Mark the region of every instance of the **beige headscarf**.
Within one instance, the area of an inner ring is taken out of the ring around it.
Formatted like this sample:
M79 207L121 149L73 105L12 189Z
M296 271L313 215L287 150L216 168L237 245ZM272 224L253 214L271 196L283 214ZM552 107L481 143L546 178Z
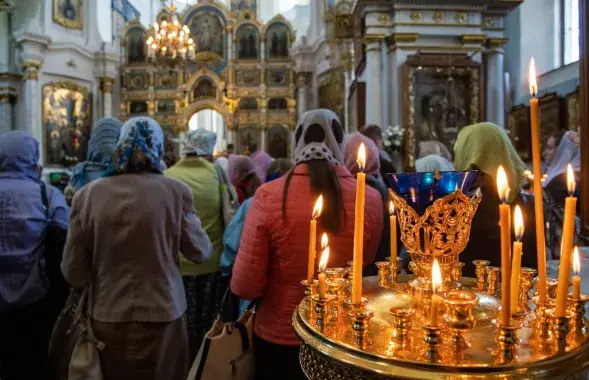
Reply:
M497 169L499 165L503 166L507 174L510 191L510 203L514 200L522 189L524 182L524 173L526 166L518 154L504 130L496 124L485 122L464 127L459 134L454 147L455 155L455 165L456 169L462 171L471 169L475 166L484 173L491 176L496 183Z

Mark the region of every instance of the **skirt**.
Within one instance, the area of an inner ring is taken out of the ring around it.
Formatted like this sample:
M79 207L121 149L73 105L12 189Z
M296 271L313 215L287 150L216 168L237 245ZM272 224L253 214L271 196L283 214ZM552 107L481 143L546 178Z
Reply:
M93 321L94 333L99 340L105 343L105 347L100 353L101 364L105 380L128 380L132 379L151 380L185 380L188 373L188 346L186 318L184 316L174 321L161 323L146 322L112 323Z

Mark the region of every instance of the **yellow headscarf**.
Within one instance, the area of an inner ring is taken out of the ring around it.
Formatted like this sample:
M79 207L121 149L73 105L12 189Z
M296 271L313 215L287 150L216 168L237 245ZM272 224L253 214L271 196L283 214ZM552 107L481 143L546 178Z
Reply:
M510 197L509 202L513 201L522 189L524 182L524 173L526 166L518 154L504 130L496 124L486 122L472 125L463 128L459 134L454 147L455 153L455 166L458 171L469 170L474 165L484 173L491 176L496 183L497 169L499 165L503 166L507 174L510 191Z

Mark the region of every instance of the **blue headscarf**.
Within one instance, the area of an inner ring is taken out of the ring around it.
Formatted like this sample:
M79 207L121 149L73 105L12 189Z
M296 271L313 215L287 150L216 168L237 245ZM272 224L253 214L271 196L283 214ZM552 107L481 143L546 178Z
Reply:
M15 178L29 179L40 182L38 167L39 155L39 145L36 139L31 136L27 133L22 131L11 131L0 136L0 176L9 176Z
M129 120L123 125L118 143L113 154L109 167L105 175L115 175L127 173L148 172L162 173L165 169L162 159L164 151L164 135L162 129L156 121L147 117L136 117Z
M106 172L120 136L121 128L123 124L116 118L104 118L97 122L92 132L89 143L86 161L78 164L74 169L70 182L77 190L89 183L99 178Z

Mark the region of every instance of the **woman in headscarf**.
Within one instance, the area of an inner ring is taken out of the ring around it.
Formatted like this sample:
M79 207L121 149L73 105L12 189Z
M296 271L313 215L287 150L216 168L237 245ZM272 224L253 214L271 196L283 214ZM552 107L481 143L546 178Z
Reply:
M187 185L162 175L164 144L163 131L154 119L138 116L126 122L122 128L121 135L105 177L91 183L77 192L73 200L71 222L61 267L67 281L76 288L89 287L94 335L106 345L100 353L101 365L105 380L125 378L132 379L175 380L186 379L188 364L188 340L185 313L186 299L178 262L180 253L187 259L200 264L211 257L212 246L195 212L192 192Z
M415 168L417 172L424 172L447 171L454 171L455 169L453 164L445 158L439 155L435 154L431 154L419 159L415 163Z
M231 155L228 160L229 160L228 164L229 178L235 189L238 196L238 200L240 204L249 198L253 196L256 190L262 183L259 177L259 171L251 158L244 155Z
M454 148L456 171L478 170L479 173L472 187L473 189L479 187L482 193L482 200L473 220L469 242L460 256L460 261L470 264L473 260L480 259L489 260L493 266L500 266L500 230L497 224L499 220L499 205L501 201L498 194L496 177L498 167L502 165L507 174L510 189L508 203L513 207L520 204L524 217L525 222L524 245L524 253L522 257L522 266L537 268L534 210L533 197L522 192L524 181L524 172L526 167L503 129L495 124L486 122L464 127L459 134ZM467 265L463 272L465 276L474 276L474 265Z
M430 155L438 155L444 158L449 161L453 160L450 152L446 146L442 142L433 140L429 140L427 141L423 141L419 143L419 158L423 158Z
M580 188L581 152L579 146L575 140L576 132L568 131L561 138L554 153L551 157L546 171L546 178L543 183L543 187L551 196L556 205L564 207L564 203L565 199L568 195L567 180L567 168L569 164L572 166L576 181L576 191L578 196ZM580 202L577 202L577 210L580 211ZM545 157L547 156L545 151Z
M355 179L344 166L343 151L344 131L335 113L324 108L305 112L295 132L295 168L285 176L264 185L256 191L245 225L233 272L231 290L241 299L258 300L254 330L254 349L256 353L255 379L305 379L299 360L299 341L294 333L291 322L293 312L304 296L304 290L299 283L307 277L309 237L309 223L314 205L319 195L323 195L324 207L318 222L319 240L322 232L328 233L330 250L329 267L344 267L352 257L356 187ZM383 207L381 197L376 190L366 187L364 246L364 262L371 263L376 255L382 230Z
M345 166L354 177L360 170L357 161L358 151L361 144L364 143L366 150L366 160L364 172L366 175L366 184L379 192L381 196L383 205L383 229L378 250L375 261L384 261L390 254L390 231L389 204L390 202L388 192L388 188L380 177L381 171L379 150L374 141L361 133L357 132L350 135L345 143L344 154L344 158ZM364 275L374 275L378 272L376 266L372 265L365 268Z
M52 186L43 184L40 179L39 154L39 144L33 137L23 131L12 131L4 134L0 137L0 377L4 380L39 379L48 378L47 349L53 325L63 304L57 306L54 291L55 283L47 281L48 269L47 264L51 262L58 264L64 246L48 248L55 243L44 240L49 229L54 228L64 237L69 221L69 209L62 194ZM43 199L43 191L48 205L46 210ZM45 273L40 271L42 263L45 263Z
M106 171L119 138L122 123L117 118L103 118L97 122L91 134L88 146L87 158L85 162L80 163L74 167L69 184L65 191L66 199L70 204L75 192L87 184L101 177Z
M261 182L264 182L265 176L268 169L270 165L273 160L270 155L263 151L257 151L251 155L252 160L256 166L257 174Z

